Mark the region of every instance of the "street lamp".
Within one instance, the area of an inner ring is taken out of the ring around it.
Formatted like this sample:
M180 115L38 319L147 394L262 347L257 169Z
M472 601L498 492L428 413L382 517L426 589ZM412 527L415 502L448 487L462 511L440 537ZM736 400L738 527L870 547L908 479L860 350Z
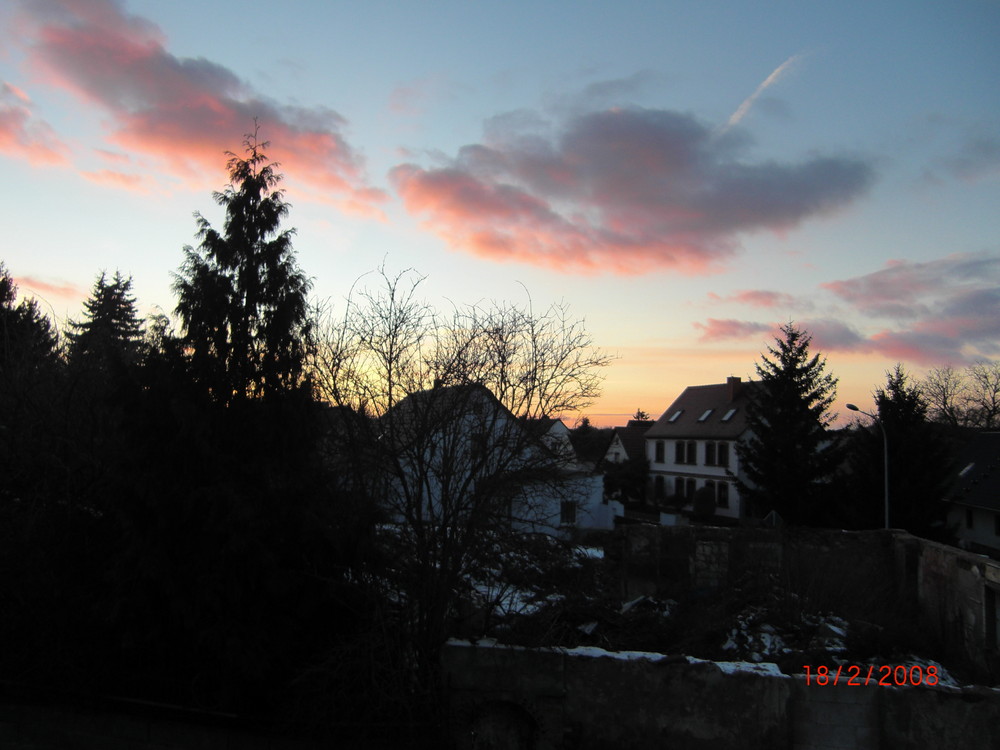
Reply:
M861 413L871 418L877 423L881 430L883 438L884 448L884 517L885 529L889 529L889 461L888 440L886 431L882 420L875 414L862 410L854 404L846 404L847 409Z

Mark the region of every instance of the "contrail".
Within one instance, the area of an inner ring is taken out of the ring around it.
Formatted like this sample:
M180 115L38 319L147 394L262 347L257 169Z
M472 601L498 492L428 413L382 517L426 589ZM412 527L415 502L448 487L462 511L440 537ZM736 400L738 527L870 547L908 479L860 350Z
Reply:
M779 80L786 71L794 65L802 58L802 54L796 54L786 60L771 73L757 88L750 96L745 99L737 109L730 117L723 131L727 130L740 122L745 116L759 96L769 87Z

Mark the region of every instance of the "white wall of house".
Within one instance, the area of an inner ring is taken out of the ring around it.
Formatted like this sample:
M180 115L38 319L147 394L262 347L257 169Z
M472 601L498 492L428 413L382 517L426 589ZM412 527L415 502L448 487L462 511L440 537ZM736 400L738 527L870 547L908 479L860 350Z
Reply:
M654 499L662 482L663 497L683 495L689 506L693 493L711 483L716 495L716 515L733 518L740 518L742 514L741 504L735 481L739 471L739 461L736 451L736 442L729 440L687 440L652 438L646 440L647 457L650 463L650 475ZM683 493L678 483L678 479L683 480Z
M958 505L954 505L949 509L948 518L948 524L956 529L959 539L973 544L1000 550L1000 513L989 510Z
M604 458L605 462L622 463L627 459L627 454L619 435L615 433Z
M537 531L565 538L577 530L598 529L613 530L615 510L611 503L605 503L603 497L603 476L589 473L570 474L566 478L525 493L525 504L532 509L530 513L521 513L517 526L523 530ZM618 515L622 515L621 504L615 503L619 506Z

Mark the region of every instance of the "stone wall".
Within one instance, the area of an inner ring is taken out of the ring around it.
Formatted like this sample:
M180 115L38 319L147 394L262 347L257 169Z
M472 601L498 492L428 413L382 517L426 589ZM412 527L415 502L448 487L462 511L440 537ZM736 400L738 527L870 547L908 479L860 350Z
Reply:
M933 747L960 747L964 750L992 750L1000 746L1000 691L982 688L918 688L825 686L807 685L805 677L781 675L772 665L716 663L652 654L609 653L593 649L534 649L453 642L444 647L443 662L451 703L453 738L458 748L528 749L677 748L688 750L751 750L755 748L780 750L913 749Z

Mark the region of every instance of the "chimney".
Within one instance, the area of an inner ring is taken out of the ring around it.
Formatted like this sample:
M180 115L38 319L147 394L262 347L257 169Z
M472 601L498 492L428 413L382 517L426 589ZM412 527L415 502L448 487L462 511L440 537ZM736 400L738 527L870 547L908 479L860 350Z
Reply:
M741 387L741 377L728 376L726 381L728 401L733 402L739 394Z

